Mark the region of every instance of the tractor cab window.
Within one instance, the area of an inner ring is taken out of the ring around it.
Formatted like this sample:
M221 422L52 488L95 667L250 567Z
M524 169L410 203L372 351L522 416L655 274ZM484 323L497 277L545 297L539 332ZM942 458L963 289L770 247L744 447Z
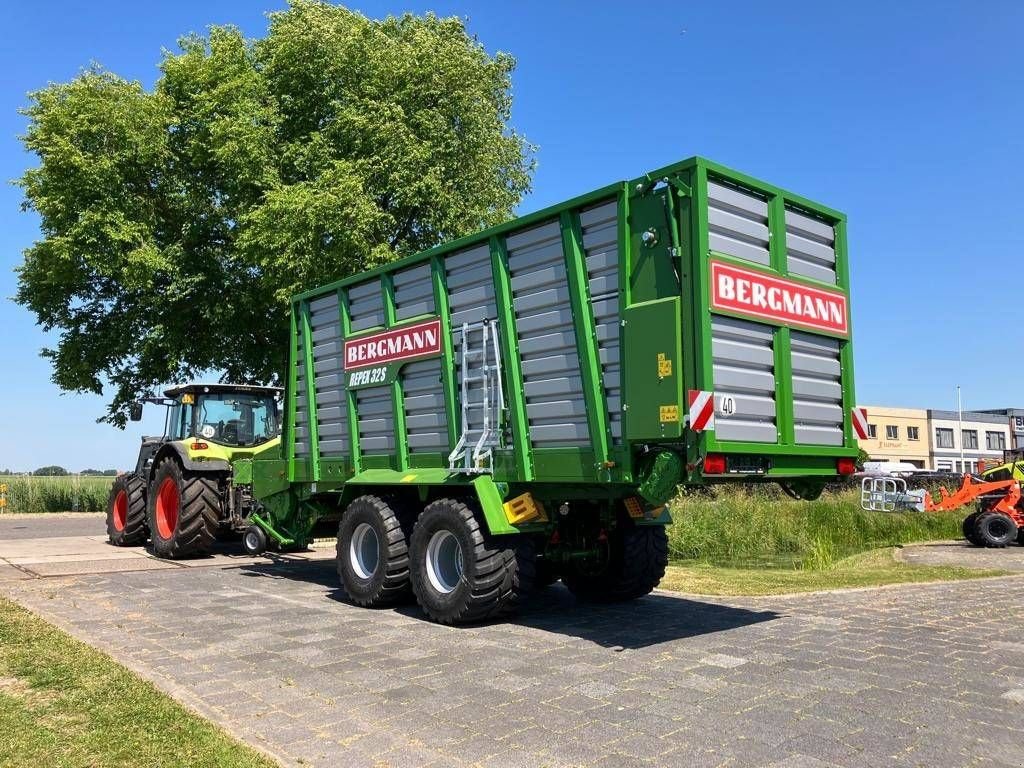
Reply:
M279 428L276 402L273 397L256 394L236 393L211 393L200 396L196 416L196 437L207 439L222 445L239 446L250 446L265 442L277 436Z
M170 407L167 418L166 433L167 438L171 440L180 440L192 436L193 414L193 404L190 402L179 402Z

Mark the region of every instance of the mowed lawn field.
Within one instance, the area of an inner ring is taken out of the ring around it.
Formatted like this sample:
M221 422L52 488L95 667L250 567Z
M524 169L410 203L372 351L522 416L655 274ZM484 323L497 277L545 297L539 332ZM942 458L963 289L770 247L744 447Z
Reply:
M974 507L948 513L882 513L864 512L859 505L859 490L851 489L825 493L814 502L790 499L772 486L723 486L700 492L681 493L670 506L674 521L668 531L672 563L661 586L667 589L699 594L730 595L758 595L1004 575L1003 571L905 564L896 558L897 547L915 542L961 539L961 522Z

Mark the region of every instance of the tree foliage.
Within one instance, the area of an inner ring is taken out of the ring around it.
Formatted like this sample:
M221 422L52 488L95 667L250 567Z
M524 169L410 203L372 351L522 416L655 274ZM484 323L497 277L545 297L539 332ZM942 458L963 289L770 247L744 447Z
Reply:
M32 472L32 475L37 476L47 476L51 477L56 476L66 476L70 473L63 467L58 465L48 465L37 469Z
M69 83L52 84L31 94L24 144L40 161L20 178L27 208L39 213L43 237L25 252L16 300L34 312L43 328L59 332L56 346L42 351L52 361L54 382L65 391L113 392L105 420L123 427L130 402L159 383L184 380L212 370L235 382L275 382L287 364L287 299L295 293L508 219L529 186L533 148L510 127L512 57L503 53L490 56L457 19L407 15L377 21L318 0L294 0L286 10L269 15L268 35L254 42L229 26L181 39L179 52L164 54L152 92L94 65Z

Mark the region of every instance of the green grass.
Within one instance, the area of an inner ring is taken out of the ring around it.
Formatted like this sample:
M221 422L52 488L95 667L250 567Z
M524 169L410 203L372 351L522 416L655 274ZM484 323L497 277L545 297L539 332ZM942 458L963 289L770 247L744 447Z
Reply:
M0 511L10 513L70 512L92 512L105 511L108 497L114 478L101 476L72 477L1 476L0 483L8 487L3 496L7 503Z
M920 541L961 538L960 525L968 510L951 513L870 513L859 509L859 492L852 490L825 494L814 502L797 501L773 492L771 487L719 487L711 494L680 495L671 505L674 523L669 528L670 551L673 560L742 568L752 566L800 570L824 570L853 554L881 548Z
M716 566L703 563L679 564L670 565L660 585L661 589L697 594L727 596L752 596L773 595L833 589L978 578L1007 575L1004 571L961 568L942 566L922 566L903 563L894 559L894 548L888 547L861 553L841 559L828 568L814 569L796 569Z
M186 709L103 654L74 639L11 602L0 597L0 766L86 766L93 768L112 766L165 766L235 768L270 768L274 763Z

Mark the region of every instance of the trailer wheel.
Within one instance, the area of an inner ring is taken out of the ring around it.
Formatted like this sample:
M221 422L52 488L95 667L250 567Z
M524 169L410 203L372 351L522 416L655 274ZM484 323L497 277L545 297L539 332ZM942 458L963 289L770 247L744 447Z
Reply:
M108 499L106 520L109 542L116 546L134 546L144 544L149 535L146 510L145 481L134 473L128 473L119 476L115 479Z
M337 539L337 568L341 582L350 599L358 605L366 607L391 604L407 596L409 589L409 565L408 544L397 512L386 502L377 496L367 495L354 499L346 509L339 524Z
M430 503L416 521L410 543L412 588L418 602L430 619L443 624L469 623L508 614L513 611L533 588L534 550L522 540L510 539L498 543L486 536L470 507L458 500L442 499Z
M242 542L243 548L247 555L252 556L258 556L264 554L267 549L267 539L266 534L260 526L254 524L247 527L242 536Z
M1016 524L1009 516L996 512L986 512L979 516L975 526L976 535L982 546L993 548L1001 548L1005 547L1017 538L1018 532Z
M594 572L581 563L575 562L569 564L562 574L562 581L578 599L599 602L615 602L635 599L650 593L663 578L668 561L668 539L664 526L630 526L620 528L609 537L608 561L603 568Z
M981 511L975 511L967 516L962 523L962 532L965 539L970 543L976 546L983 546L982 542L978 539L976 531L976 524L978 519L983 512Z
M157 557L175 559L206 554L217 537L220 503L216 476L185 472L174 459L166 459L156 468L148 496L148 516L154 553Z

